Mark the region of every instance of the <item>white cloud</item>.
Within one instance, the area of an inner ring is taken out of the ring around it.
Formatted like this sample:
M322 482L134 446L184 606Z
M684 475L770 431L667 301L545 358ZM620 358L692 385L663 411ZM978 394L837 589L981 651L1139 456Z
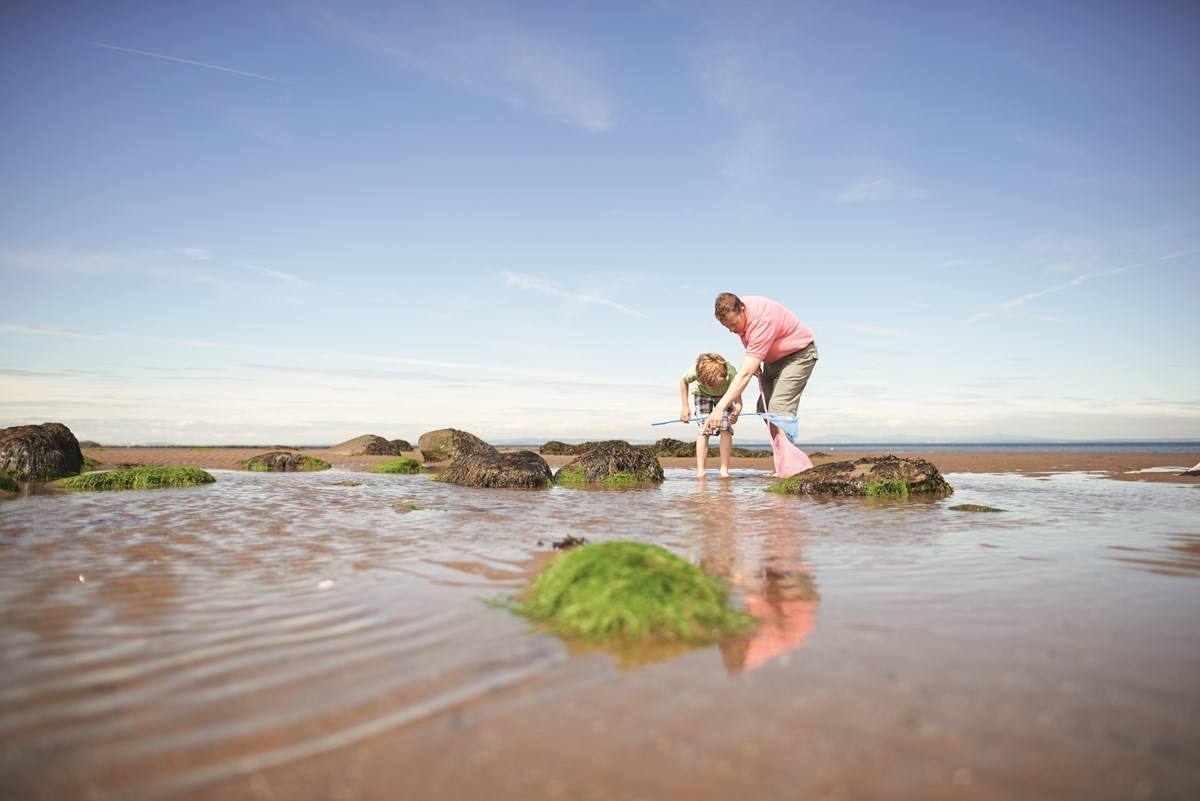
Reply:
M919 199L927 197L931 194L926 190L906 184L889 175L874 175L861 178L849 187L838 193L835 197L836 203L853 203Z
M310 282L286 272L276 270L251 264L242 264L245 268L261 275L305 289L310 289L314 287Z
M532 108L549 117L589 131L607 131L615 125L613 104L603 86L589 75L589 69L569 42L558 42L541 33L519 26L491 4L464 2L381 4L370 18L364 15L354 17L340 4L307 5L300 9L317 27L361 49L423 71L445 81L484 96L524 108Z
M534 276L505 272L503 274L506 284L525 290L544 294L569 300L580 305L600 305L609 307L628 315L638 317L645 317L645 314L600 296L593 294L572 293L561 289Z

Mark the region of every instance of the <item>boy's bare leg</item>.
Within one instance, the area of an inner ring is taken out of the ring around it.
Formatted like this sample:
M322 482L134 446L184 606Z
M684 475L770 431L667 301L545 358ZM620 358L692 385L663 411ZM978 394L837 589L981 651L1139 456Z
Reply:
M709 436L702 433L697 435L696 446L697 477L703 477L705 473L706 462L709 448Z
M720 474L721 477L730 477L729 469L732 446L732 432L724 430L720 432L719 442Z

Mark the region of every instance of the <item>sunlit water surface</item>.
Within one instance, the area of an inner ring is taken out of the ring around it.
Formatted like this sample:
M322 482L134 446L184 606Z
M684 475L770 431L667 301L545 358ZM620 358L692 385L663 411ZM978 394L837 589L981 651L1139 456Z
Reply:
M411 477L349 472L274 475L215 470L215 485L175 490L28 496L0 504L0 797L7 799L824 799L1200 799L1200 494L1191 486L1106 480L1088 476L949 475L958 492L945 500L804 499L761 492L769 482L757 471L699 481L687 470L669 470L663 486L637 490L473 490ZM658 543L731 582L734 602L765 618L755 639L691 650L613 652L582 648L538 632L491 601L509 598L566 535ZM1006 509L986 515L950 511L963 502Z

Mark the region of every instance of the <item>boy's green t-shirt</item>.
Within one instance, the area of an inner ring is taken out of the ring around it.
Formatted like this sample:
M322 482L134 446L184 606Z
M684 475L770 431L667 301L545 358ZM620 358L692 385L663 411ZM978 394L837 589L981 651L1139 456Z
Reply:
M682 380L689 385L695 384L691 391L696 394L719 398L723 396L737 374L737 368L732 364L727 363L727 374L725 380L715 389L710 389L699 381L694 366L683 375Z

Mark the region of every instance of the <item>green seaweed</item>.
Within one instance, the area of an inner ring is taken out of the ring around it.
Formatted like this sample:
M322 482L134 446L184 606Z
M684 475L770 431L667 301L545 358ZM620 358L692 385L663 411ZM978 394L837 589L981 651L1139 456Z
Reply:
M1002 512L1006 510L984 505L974 504L962 504L948 507L950 511L971 512Z
M902 478L898 479L881 481L869 484L864 489L864 495L872 497L882 497L880 496L906 498L909 494L909 488L906 480Z
M447 510L442 507L430 506L409 502L400 501L393 504L393 508L398 510L401 508L413 511L439 511L443 512Z
M395 459L379 463L372 466L368 471L374 473L399 474L414 474L423 472L425 469L421 462L415 458L411 457L402 457Z
M556 478L557 483L561 485L581 485L585 483L586 479L586 473L585 468L581 465L574 465L562 469L558 474Z
M0 472L0 492L9 492L19 494L20 490L18 475L13 473L4 472Z
M544 624L560 635L591 639L707 642L748 632L757 626L756 618L727 606L727 587L696 566L658 546L624 541L589 544L565 551L553 559L532 583L525 598L512 606L517 613Z
M788 478L779 481L765 488L764 491L782 494L789 494L792 488L800 482L802 474L797 474Z
M215 482L215 478L205 471L194 467L178 467L148 466L90 473L67 478L54 482L56 486L71 490L117 490L150 489L201 485Z

